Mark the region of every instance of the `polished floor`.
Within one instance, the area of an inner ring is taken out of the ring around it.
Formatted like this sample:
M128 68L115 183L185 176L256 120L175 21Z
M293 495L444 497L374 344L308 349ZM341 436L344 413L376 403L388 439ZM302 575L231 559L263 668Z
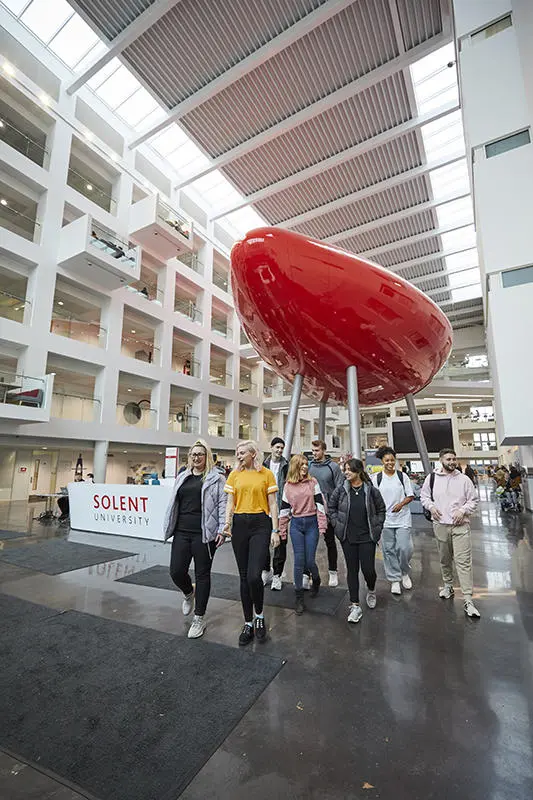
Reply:
M473 521L475 599L483 617L478 622L465 618L459 590L452 602L437 598L440 577L435 543L425 520L417 516L412 571L414 590L393 598L378 560L378 606L355 626L346 624L347 603L343 603L335 617L309 613L297 618L290 609L270 608L267 617L270 638L260 651L283 657L287 663L181 795L182 800L204 800L215 798L267 800L358 800L364 798L403 800L530 800L533 796L533 526L531 514L502 515L486 487L482 485L480 511ZM0 541L0 549L32 545L43 537L66 536L75 541L139 552L134 556L52 577L0 562L0 591L58 609L72 609L176 634L176 648L190 623L181 616L179 595L168 591L116 582L116 578L168 561L169 547L160 543L74 532L35 522L38 505L0 504L0 529L27 531L25 539ZM49 776L7 754L0 754L0 799L17 800L76 800L84 796L63 785L60 776ZM239 603L212 598L209 605L207 639L235 647L242 618ZM215 570L237 575L231 548L227 545L216 554ZM325 549L321 543L319 565L326 575ZM346 581L341 557L339 570L342 585Z

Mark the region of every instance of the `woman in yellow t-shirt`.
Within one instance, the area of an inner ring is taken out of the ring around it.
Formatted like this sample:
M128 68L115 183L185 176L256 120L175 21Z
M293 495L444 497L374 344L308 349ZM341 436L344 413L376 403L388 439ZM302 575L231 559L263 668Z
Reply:
M247 645L255 638L261 642L267 637L263 611L264 588L261 573L268 556L271 543L275 547L279 545L278 510L276 495L278 488L274 474L262 465L262 455L257 444L251 440L239 444L236 452L237 464L229 476L224 489L228 495L225 534L230 535L240 577L240 590L245 622L239 638L239 645Z

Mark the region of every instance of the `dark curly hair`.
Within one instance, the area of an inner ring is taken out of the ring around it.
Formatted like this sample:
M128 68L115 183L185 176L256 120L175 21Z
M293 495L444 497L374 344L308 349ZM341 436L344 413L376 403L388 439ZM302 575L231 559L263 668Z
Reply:
M382 460L385 455L390 454L392 454L396 459L396 453L391 446L382 446L376 450L375 457L381 460Z

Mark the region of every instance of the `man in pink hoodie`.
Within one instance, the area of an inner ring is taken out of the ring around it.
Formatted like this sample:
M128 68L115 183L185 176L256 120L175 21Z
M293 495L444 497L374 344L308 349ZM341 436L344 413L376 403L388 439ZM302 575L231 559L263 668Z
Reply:
M453 450L446 448L439 452L440 464L425 480L421 492L421 501L424 508L430 511L438 547L441 570L444 586L439 593L440 598L448 599L454 596L453 579L453 568L454 562L464 599L464 610L469 617L479 618L480 614L473 602L472 548L469 516L476 510L478 499L476 490L469 478L457 469L457 456Z

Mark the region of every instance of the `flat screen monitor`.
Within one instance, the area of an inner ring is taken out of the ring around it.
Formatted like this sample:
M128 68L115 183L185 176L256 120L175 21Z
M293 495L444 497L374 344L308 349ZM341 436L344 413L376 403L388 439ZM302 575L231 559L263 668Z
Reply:
M432 420L421 420L421 424L427 447L429 453L438 453L442 448L454 448L453 438L452 423L450 418L444 418ZM393 446L396 452L404 454L417 454L418 450L410 420L392 421Z

